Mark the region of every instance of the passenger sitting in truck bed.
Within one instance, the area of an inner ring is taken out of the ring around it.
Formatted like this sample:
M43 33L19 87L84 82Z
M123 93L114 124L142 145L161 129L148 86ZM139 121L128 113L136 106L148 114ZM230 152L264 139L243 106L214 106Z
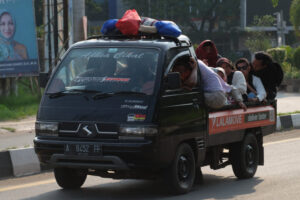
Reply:
M215 67L217 68L212 68L214 72L218 74L226 83L227 81L227 76L224 69L220 67Z
M255 76L260 77L266 91L267 95L266 100L271 100L275 99L277 92L277 86L278 88L281 83L283 78L283 71L281 67L278 63L273 62L271 56L264 52L259 52L255 53L254 59L252 63L253 65L253 70L252 72Z
M227 93L232 95L234 99L235 99L239 106L245 110L247 109L245 105L242 101L242 97L239 93L235 87L229 85L216 73L209 67L204 64L201 60L198 60L198 66L200 70L201 74L201 84L203 87L206 105L211 108L218 109L226 105L227 105L227 96L226 98ZM182 77L189 86L190 87L197 83L197 63L194 58L190 58L189 65L191 66L185 67L188 69L188 73L183 70L179 71L182 75ZM176 72L177 66L177 62L174 67Z
M228 84L233 86L238 89L238 90L242 96L246 96L247 94L247 86L245 78L242 72L236 70L229 59L228 59L224 57L219 59L218 58L217 65L218 67L222 67L224 69L227 76L227 82Z
M263 101L266 97L266 92L264 87L262 83L260 78L250 73L251 69L251 67L249 61L245 58L241 58L237 60L235 64L236 69L240 71L244 74L247 84L247 100L253 102L259 102Z
M196 50L197 58L203 61L207 66L212 67L216 67L216 63L219 57L220 59L221 57L218 53L217 49L213 41L209 40L204 40L204 41L200 43L200 44Z

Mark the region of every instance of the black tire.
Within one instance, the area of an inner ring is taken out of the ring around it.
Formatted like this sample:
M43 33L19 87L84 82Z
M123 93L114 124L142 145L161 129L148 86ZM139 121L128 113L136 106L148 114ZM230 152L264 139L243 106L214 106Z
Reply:
M195 177L195 160L193 151L189 145L185 143L182 143L178 148L176 152L175 157L170 168L167 169L166 174L166 180L171 192L175 194L184 194L188 192L192 189L194 183Z
M87 170L83 169L65 168L54 168L54 173L57 184L64 189L77 189L81 187L84 183L86 179L87 175Z
M202 172L201 167L196 167L195 172L195 177L194 184L202 184L203 182L203 176Z
M255 175L257 168L259 160L259 150L256 137L252 134L247 134L242 142L234 145L230 148L230 159L232 166L233 171L236 177L240 179L244 179L251 178Z

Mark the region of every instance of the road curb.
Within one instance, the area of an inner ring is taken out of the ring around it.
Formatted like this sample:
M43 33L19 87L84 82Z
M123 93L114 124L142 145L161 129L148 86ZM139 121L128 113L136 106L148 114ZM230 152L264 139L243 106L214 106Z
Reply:
M13 176L12 165L10 155L8 151L3 151L5 152L0 152L0 178L6 177Z
M51 169L51 167L42 165L40 164L37 156L35 153L34 148L30 147L32 148L27 148L17 149L0 152L0 178L6 178L14 176L17 177L39 173L43 171ZM280 131L287 130L295 128L300 128L300 114L293 114L291 115L277 116L277 122L276 131Z
M13 176L15 177L19 177L28 175L37 174L45 170L49 170L50 168L43 165L41 165L35 152L33 147L29 148L26 148L16 149L0 152L0 178L8 178Z
M277 122L276 131L280 131L287 130L295 128L300 128L300 114L291 114L293 115L289 115L277 116Z
M33 148L21 148L23 149L19 149L9 150L12 166L13 175L16 177L38 173L42 170L41 169L40 163L36 154Z

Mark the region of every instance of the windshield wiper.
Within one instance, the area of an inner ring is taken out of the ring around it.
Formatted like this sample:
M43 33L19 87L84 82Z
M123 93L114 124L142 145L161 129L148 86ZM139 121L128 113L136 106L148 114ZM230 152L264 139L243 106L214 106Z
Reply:
M83 89L71 89L67 91L73 92L88 93L98 93L102 91L97 90Z
M147 94L142 92L128 91L118 91L120 92L115 92L99 93L94 95L93 98L95 100L103 98L110 97L116 95L130 94L137 95L143 95L143 96Z
M72 89L68 90L64 90L57 92L51 93L47 93L47 96L48 94L50 98L57 98L63 96L65 96L67 94L85 93L97 93L101 92L97 90L93 90L79 89Z

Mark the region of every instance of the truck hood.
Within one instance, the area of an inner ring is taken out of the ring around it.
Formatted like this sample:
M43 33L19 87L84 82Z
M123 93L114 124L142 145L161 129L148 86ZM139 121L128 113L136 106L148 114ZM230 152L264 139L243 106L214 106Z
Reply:
M125 95L119 96L113 96L101 99L95 100L86 95L70 95L52 99L47 96L44 97L40 105L39 111L36 119L40 121L79 122L87 121L92 122L112 122L116 123L135 122L143 122L143 123L152 121L153 113L155 102L155 98L152 96Z

